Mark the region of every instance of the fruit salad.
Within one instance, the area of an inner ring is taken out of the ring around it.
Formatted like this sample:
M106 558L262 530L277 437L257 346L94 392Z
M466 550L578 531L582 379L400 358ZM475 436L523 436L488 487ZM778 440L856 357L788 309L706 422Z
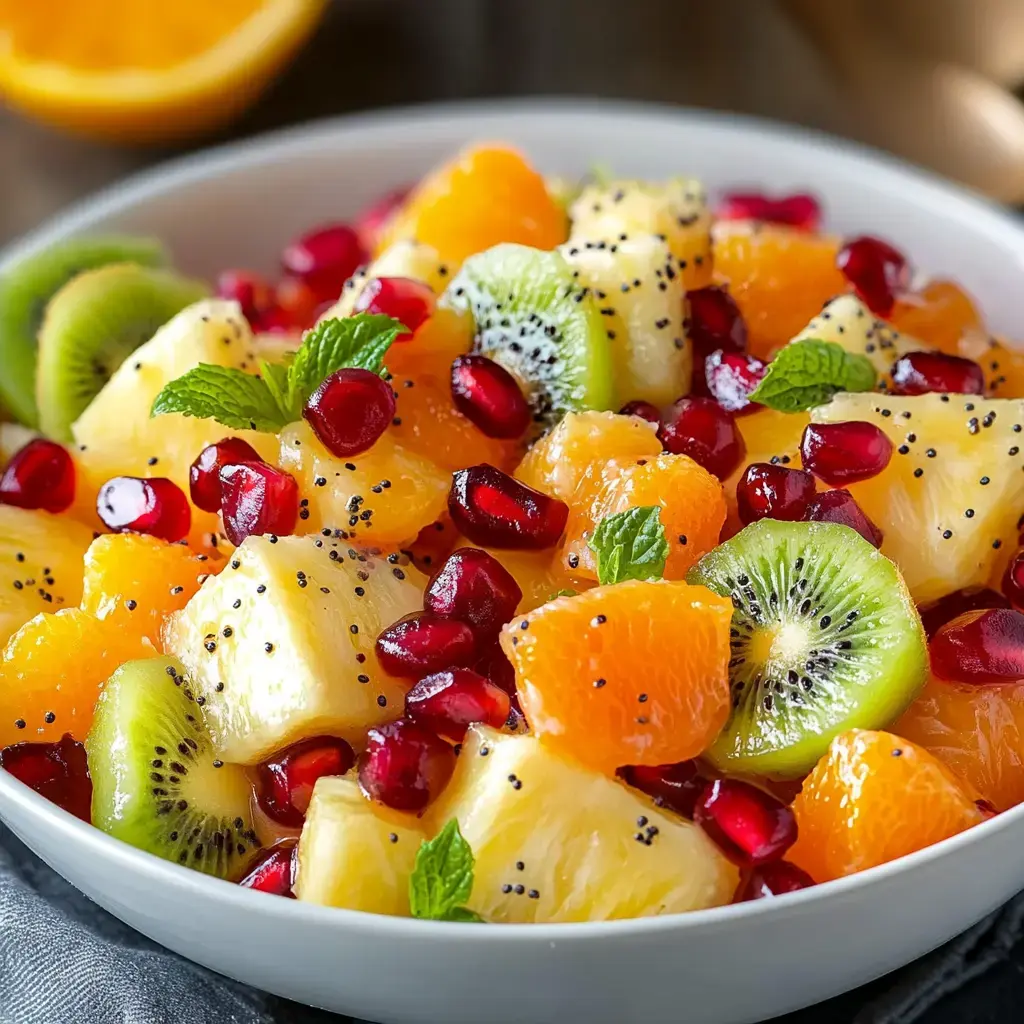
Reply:
M548 179L510 146L477 144L347 223L324 224L284 246L276 279L228 268L213 282L184 277L156 240L80 237L24 260L0 280L0 642L0 765L69 813L153 856L265 893L351 910L476 924L595 921L682 912L787 894L889 862L972 827L1024 801L1024 352L987 332L979 306L956 282L911 268L910 256L879 237L837 238L812 195L710 194L698 180Z

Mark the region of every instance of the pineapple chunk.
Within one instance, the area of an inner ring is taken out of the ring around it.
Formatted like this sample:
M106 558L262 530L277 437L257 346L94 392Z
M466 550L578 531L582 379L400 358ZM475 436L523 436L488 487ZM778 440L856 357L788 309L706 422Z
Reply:
M929 348L913 337L902 334L890 324L876 317L860 299L851 294L836 297L791 340L798 341L812 338L837 343L848 352L866 356L879 374L879 387L886 387L893 363L903 354Z
M408 886L418 850L425 836L415 816L391 810L365 797L355 779L348 777L323 777L316 783L299 842L297 878L294 891L298 899L317 904L389 915L410 916Z
M456 772L437 804L428 811L428 825L434 833L455 817L476 858L474 885L468 906L489 921L509 923L595 921L667 914L722 905L731 901L739 874L696 825L657 809L650 800L616 781L561 759L532 737L504 735L482 727L473 727L467 735ZM522 885L526 892L502 889Z
M829 404L812 410L812 422L833 423L855 420L873 422L887 434L895 447L888 467L875 477L847 487L864 511L885 534L881 551L897 563L915 600L922 605L957 589L991 585L1007 555L1016 547L1019 515L1024 505L1024 474L1022 468L1024 400L979 398L975 396L930 394L908 398L867 393L837 395Z
M711 216L702 184L696 180L674 179L662 185L632 181L613 181L585 187L570 208L572 227L569 242L600 241L617 245L636 236L661 236L678 262L684 290L689 291L705 287L712 283Z
M230 761L253 765L292 741L327 732L361 744L367 728L395 717L401 710L405 688L385 674L377 662L373 644L381 630L403 616L421 608L425 577L410 565L401 566L355 553L345 542L308 537L253 537L236 550L228 567L208 579L184 609L168 618L163 635L165 650L181 659L190 676L193 690L202 699L204 714L218 756Z
M665 242L652 235L643 235L610 245L603 242L573 241L560 249L582 284L596 297L612 347L618 393L628 400L643 399L658 405L667 405L689 390L693 357L683 324L685 297L676 261Z

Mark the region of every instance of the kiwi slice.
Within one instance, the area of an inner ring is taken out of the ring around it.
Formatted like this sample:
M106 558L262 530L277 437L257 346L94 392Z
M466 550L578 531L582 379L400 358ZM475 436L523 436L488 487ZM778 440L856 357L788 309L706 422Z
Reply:
M443 303L471 314L475 324L475 351L496 360L517 377L531 403L536 422L545 428L557 423L566 412L614 407L611 347L597 299L581 285L563 255L516 244L501 244L468 259L443 296Z
M721 770L783 779L800 777L812 768L836 735L853 728L874 729L887 727L915 697L927 675L926 641L919 615L897 567L850 527L827 523L796 523L760 520L710 552L689 572L688 583L702 584L733 601L730 676L733 709L725 727L706 756Z
M168 254L161 244L155 240L125 236L72 239L55 245L18 263L0 278L0 398L17 419L31 427L39 426L35 397L35 380L37 336L47 303L60 288L82 271L117 262L132 262L147 266L162 266L168 262Z
M100 696L85 747L93 785L92 822L103 831L145 851L211 875L234 880L241 876L260 846L250 808L251 787L243 768L216 760L197 702L179 662L164 657L126 663L113 674Z
M38 337L38 363L36 389L40 426L45 433L60 441L71 441L71 426L123 361L178 312L209 294L206 285L168 271L126 263L110 265L81 273L61 288L49 302Z

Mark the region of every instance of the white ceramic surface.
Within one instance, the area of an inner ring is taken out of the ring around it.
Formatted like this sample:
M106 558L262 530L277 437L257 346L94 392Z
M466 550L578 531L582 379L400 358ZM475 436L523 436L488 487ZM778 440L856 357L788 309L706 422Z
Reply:
M412 1024L526 1024L585 1020L593 1024L740 1024L784 1013L866 982L928 951L972 924L1024 886L1024 806L902 861L782 899L672 917L587 925L486 927L408 921L309 906L240 889L136 851L73 819L0 770L0 817L42 858L106 909L167 946L229 976L293 999L374 1020ZM1005 213L951 185L859 148L759 122L633 104L536 102L424 108L313 125L170 165L119 187L65 214L4 255L7 261L72 232L114 229L158 233L169 241L183 267L204 274L232 264L271 269L282 242L307 225L352 213L383 190L407 182L467 139L508 139L523 146L545 171L581 174L593 161L609 161L620 174L659 177L683 172L701 177L713 188L754 184L777 190L810 187L824 199L830 225L840 230L876 231L898 242L925 269L955 276L980 297L995 329L1019 334L1024 318L1024 228Z

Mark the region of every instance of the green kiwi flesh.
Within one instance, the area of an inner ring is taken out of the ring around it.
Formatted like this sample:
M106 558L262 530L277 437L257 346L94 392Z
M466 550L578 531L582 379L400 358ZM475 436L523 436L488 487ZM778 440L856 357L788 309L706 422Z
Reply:
M166 657L126 663L115 672L102 691L85 745L93 786L92 823L112 836L155 855L214 876L234 880L242 876L260 846L250 808L251 787L242 767L217 761L195 697L179 663Z
M595 299L580 285L563 255L511 243L499 245L468 259L443 296L443 303L472 315L475 327L475 351L500 363L518 379L530 401L535 421L543 427L555 424L569 411L613 408L614 394L611 346Z
M36 357L37 337L47 304L53 295L69 281L83 271L112 263L131 262L147 266L163 266L169 262L167 251L155 240L125 236L74 238L55 245L18 263L0 278L0 398L18 420L32 427L39 427L35 396Z
M205 284L182 277L170 271L126 263L110 265L81 273L58 291L49 302L38 336L38 361L36 391L40 427L51 438L66 442L72 439L71 427L121 363L178 312L209 294Z
M925 636L917 610L895 565L849 527L825 523L795 523L761 519L709 553L689 572L688 582L703 585L732 600L730 679L733 709L725 727L706 756L716 766L726 771L781 779L798 778L813 768L835 736L852 728L874 729L887 727L915 697L926 678L928 662Z

